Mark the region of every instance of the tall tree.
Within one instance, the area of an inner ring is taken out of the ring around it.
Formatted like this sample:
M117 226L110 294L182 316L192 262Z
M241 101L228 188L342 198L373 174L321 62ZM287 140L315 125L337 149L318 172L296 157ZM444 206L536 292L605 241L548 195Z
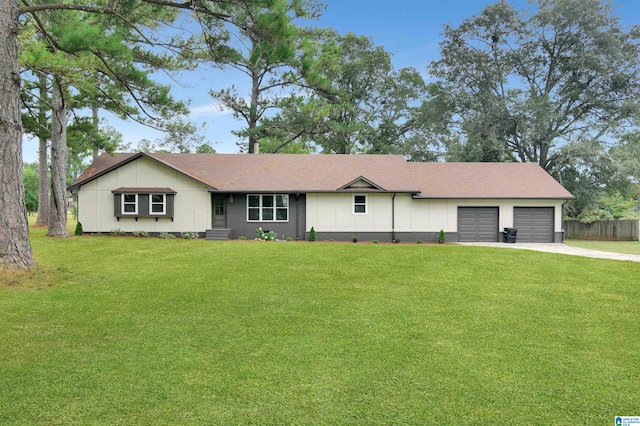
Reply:
M458 27L445 26L440 59L431 64L431 72L437 80L431 90L435 93L434 102L447 108L448 113L437 117L447 121L441 125L448 132L442 136L450 159L469 161L520 161L535 162L557 175L567 157L563 152L563 146L600 143L613 139L626 127L633 126L640 110L638 95L640 91L640 26L626 31L613 14L610 3L597 0L538 0L536 13L520 13L504 0L487 7L480 14L467 19Z
M312 143L322 148L323 152L346 154L358 152L377 153L404 153L407 141L420 130L419 121L419 108L426 94L426 86L420 74L414 68L405 68L397 71L392 67L390 54L380 46L375 46L370 38L349 33L341 35L331 30L318 30L306 49L300 66L309 68L305 73L308 90L303 94L290 97L281 106L281 112L267 121L260 131L268 135L275 135L283 142L275 148L280 150L290 142Z
M247 76L250 84L248 93L240 93L235 86L210 92L223 108L231 110L235 118L242 120L247 126L235 133L244 140L241 144L251 154L260 141L261 133L257 129L260 122L270 110L277 109L282 96L287 96L286 89L291 88L302 81L302 76L296 73L294 68L298 60L305 31L293 22L302 19L309 19L317 17L325 6L315 0L260 0L246 3L231 3L225 10L229 15L227 29L230 42L228 50L220 51L217 38L207 57L221 66L235 69ZM214 21L214 29L219 30L219 21Z
M22 128L20 110L20 74L18 64L18 45L17 40L19 29L18 21L20 13L18 2L14 0L0 0L0 37L3 41L0 45L0 93L2 93L2 104L0 108L0 263L10 267L28 268L35 266L29 239L22 173Z
M51 183L48 230L47 236L58 237L68 237L66 228L67 220L67 188L66 184L68 160L67 133L68 113L68 95L66 90L59 78L55 78L53 84L52 92L51 157Z

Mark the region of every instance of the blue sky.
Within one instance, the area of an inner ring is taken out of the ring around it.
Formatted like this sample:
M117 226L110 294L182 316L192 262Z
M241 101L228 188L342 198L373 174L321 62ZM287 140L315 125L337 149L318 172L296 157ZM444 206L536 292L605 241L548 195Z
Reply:
M324 0L328 7L323 16L315 23L320 27L331 27L341 33L351 32L371 37L376 45L382 46L393 55L392 59L395 68L414 67L426 76L426 66L439 56L438 46L444 24L458 26L464 18L480 13L483 8L496 1L484 0L394 0ZM205 133L207 140L220 153L237 153L236 138L230 132L241 127L241 123L233 119L228 112L219 111L208 94L211 89L221 89L234 84L240 90L249 83L232 71L221 71L201 67L196 70L179 76L180 86L175 85L174 96L191 101L192 113L190 119L198 124L205 123ZM134 148L142 138L152 140L162 137L160 133L136 124L105 116L107 122L117 128L124 136L124 140ZM640 0L613 0L615 13L626 27L640 23ZM37 162L37 142L25 139L24 145L24 162ZM531 7L527 0L510 0L517 9L527 9Z

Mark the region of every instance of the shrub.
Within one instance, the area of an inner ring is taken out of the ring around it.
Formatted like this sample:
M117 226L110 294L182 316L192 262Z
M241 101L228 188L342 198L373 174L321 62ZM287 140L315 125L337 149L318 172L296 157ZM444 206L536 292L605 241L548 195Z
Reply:
M101 236L102 234L101 232L97 232L92 234L94 236Z
M445 234L443 230L441 229L438 235L438 243L442 244L445 243Z
M287 236L286 241L293 241L293 238L292 237L288 237Z
M240 236L239 235L238 240L247 240L247 237L245 236Z
M277 235L278 234L273 231L263 231L261 227L256 230L256 240L269 241L273 241L277 240Z
M397 238L392 241L392 242L397 244L400 243L400 239Z
M149 233L147 231L141 230L137 230L139 231L134 231L133 234L136 237L140 237L147 238L149 237Z
M159 234L158 238L163 239L173 239L177 237L171 233L167 232L163 232Z
M422 244L422 242L419 238L417 241L416 239L416 244Z
M309 234L309 241L317 241L317 234L314 228L315 227L311 227Z
M375 244L378 244L379 242L379 241L374 239L374 240L371 241Z
M354 235L352 238L352 241L355 243L359 242L358 241L358 237Z
M110 235L113 236L125 236L126 234L126 232L121 230L122 229L117 228L115 229L111 229L110 231Z
M180 237L183 239L198 239L199 235L197 232L183 232Z
M77 223L74 234L77 236L79 236L83 235L83 230L82 226L80 222L77 222Z

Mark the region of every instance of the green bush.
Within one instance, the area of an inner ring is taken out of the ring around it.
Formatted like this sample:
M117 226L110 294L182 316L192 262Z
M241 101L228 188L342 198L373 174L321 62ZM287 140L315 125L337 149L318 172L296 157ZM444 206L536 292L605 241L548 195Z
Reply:
M197 232L183 232L180 237L183 239L198 239L199 235Z
M379 242L379 241L374 239L374 240L371 241L375 244L378 244Z
M354 235L352 238L352 241L355 243L359 242L358 241L358 237Z
M147 238L149 237L149 233L147 231L141 230L137 230L139 231L134 231L133 234L136 237L142 237Z
M77 223L74 234L77 236L79 236L83 235L83 230L82 226L80 222L77 222Z
M158 238L163 239L173 239L177 237L173 234L168 232L163 232L159 234Z
M256 240L269 241L273 241L277 240L277 235L278 234L273 231L264 231L261 227L256 230Z
M239 235L238 240L247 240L247 237L245 236L240 236Z
M126 232L121 230L122 229L117 228L115 229L111 229L110 231L110 235L113 236L125 236L126 234Z
M293 241L293 238L292 237L288 237L287 236L286 241Z
M441 229L438 235L438 243L442 244L445 243L445 232Z
M419 238L417 241L416 239L416 244L422 244L422 242Z
M317 234L314 228L315 227L311 227L309 234L309 241L317 241Z

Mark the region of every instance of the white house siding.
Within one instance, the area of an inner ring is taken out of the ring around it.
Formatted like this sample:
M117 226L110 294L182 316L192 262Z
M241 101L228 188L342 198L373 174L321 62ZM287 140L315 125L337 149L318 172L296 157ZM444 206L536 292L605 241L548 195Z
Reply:
M212 214L211 207L211 197L205 186L179 173L146 158L140 158L81 186L78 195L78 216L85 232L107 232L114 229L130 232L141 230L149 232L203 232L210 227ZM122 187L167 187L176 191L174 202L174 221L167 217L146 218L121 217L119 221L114 215L114 195L111 191Z
M499 229L506 227L513 227L513 215L514 207L555 207L554 228L556 233L562 230L562 200L532 200L518 199L514 200L458 199L445 200L423 199L413 199L410 194L397 194L395 200L395 231L401 233L437 232L442 229L447 233L457 233L458 207L499 207ZM353 194L336 193L324 194L312 194L307 194L307 232L313 226L317 232L390 232L392 225L392 206L393 194L368 194L367 215L353 214Z
M307 197L306 212L306 220L307 232L312 227L319 232L386 232L391 229L392 217L392 194L367 194L367 214L353 214L353 193L308 193Z

